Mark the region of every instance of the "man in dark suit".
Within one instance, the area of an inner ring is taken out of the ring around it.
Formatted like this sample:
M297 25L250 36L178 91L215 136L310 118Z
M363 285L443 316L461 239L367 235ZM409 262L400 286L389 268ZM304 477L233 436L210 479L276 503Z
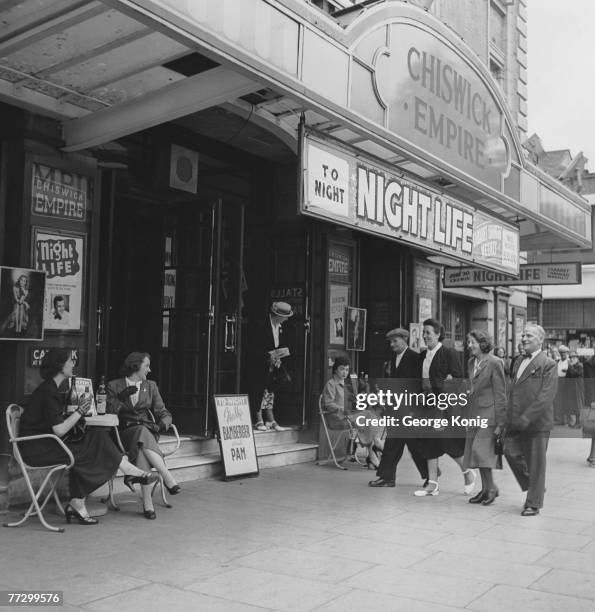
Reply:
M423 322L423 338L428 350L421 353L422 365L422 389L426 396L425 416L429 418L448 418L457 410L453 406L443 411L431 407L428 396L449 393L458 393L464 375L458 351L443 346L444 329L440 322L434 319L428 319ZM428 485L415 492L415 496L438 495L438 458L447 453L459 466L464 476L465 483L464 492L469 495L473 490L476 477L474 471L463 469L463 459L465 443L464 431L456 433L452 427L447 427L442 431L435 433L431 428L427 429L424 436L419 442L419 452L428 462Z
M546 331L540 325L526 325L521 338L525 356L523 360L518 360L512 373L509 393L506 426L506 436L504 448L507 460L522 490L528 492L521 516L536 516L543 505L545 487L546 453L550 432L553 427L553 406L557 388L558 376L556 363L541 350Z
M394 354L392 358L384 364L384 378L397 379L389 386L394 393L405 392L411 392L415 393L420 391L421 369L420 355L408 348L409 332L401 327L387 332L386 337ZM394 487L397 466L407 445L418 470L424 482L428 478L427 463L419 454L414 440L401 435L399 428L387 428L387 435L380 464L377 471L378 480L368 482L370 487ZM387 410L387 416L397 416L396 412L389 406ZM398 411L398 416L402 419L406 409L402 408Z
M291 305L284 302L273 302L268 315L263 329L259 329L258 336L253 343L257 350L256 367L260 368L262 384L262 397L259 408L256 414L255 429L259 431L265 431L272 429L282 432L288 428L279 426L275 419L273 411L274 407L275 392L279 390L283 384L289 382L287 372L282 362L283 357L273 352L278 349L287 349L289 355L287 344L284 340L282 326L294 313Z

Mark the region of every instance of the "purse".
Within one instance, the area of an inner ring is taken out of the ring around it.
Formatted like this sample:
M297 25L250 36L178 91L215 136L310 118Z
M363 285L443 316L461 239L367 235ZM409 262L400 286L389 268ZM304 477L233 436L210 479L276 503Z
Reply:
M595 436L595 401L590 407L586 417L583 422L583 434L587 436Z
M502 458L504 453L504 449L503 434L501 433L495 436L494 443L494 451L496 455L497 459L496 465L497 469L502 469L503 465Z

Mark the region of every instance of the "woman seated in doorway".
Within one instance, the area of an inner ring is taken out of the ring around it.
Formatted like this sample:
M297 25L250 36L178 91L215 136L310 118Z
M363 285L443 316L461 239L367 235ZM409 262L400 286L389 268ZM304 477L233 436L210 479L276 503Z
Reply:
M85 504L86 496L110 480L119 469L129 478L144 485L150 485L157 478L131 464L114 443L108 429L96 427L85 429L83 417L92 405L90 397L70 415L65 415L64 396L59 390L64 381L73 375L73 363L70 349L54 349L44 355L40 371L44 381L34 391L20 422L20 436L30 436L51 433L61 438L73 455L75 463L69 473L70 502L65 508L65 517L69 524L73 518L83 525L97 524L97 519L90 517ZM41 466L58 464L68 461L64 452L52 438L43 438L22 443L20 448L24 461L31 466Z
M109 382L107 388L107 412L118 414L120 425L120 437L131 462L144 470L156 469L163 479L166 488L172 496L180 492L180 487L165 465L163 455L158 444L159 432L167 432L172 422L172 416L165 406L155 382L146 380L150 369L150 355L145 352L132 352L126 358L120 372L123 377ZM150 520L157 518L152 501L151 487L142 484L141 490L143 503L143 515ZM125 478L124 483L133 491L134 478Z
M349 429L351 434L348 446L348 453L354 461L355 442L368 449L366 461L368 467L376 469L380 460L378 456L383 446L382 436L383 428L371 426L362 426L356 425L356 417L361 416L368 418L378 418L376 412L369 409L359 411L356 407L356 399L353 386L344 382L349 378L350 362L348 358L339 355L335 360L332 369L332 378L327 382L323 391L323 408L326 413L327 426L331 429ZM369 390L365 382L359 379L357 391L365 393Z

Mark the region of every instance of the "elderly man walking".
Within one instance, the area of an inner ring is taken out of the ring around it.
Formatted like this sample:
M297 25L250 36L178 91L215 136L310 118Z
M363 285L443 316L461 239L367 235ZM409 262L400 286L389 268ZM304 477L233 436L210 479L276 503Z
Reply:
M527 325L522 334L522 343L525 355L523 360L518 360L512 372L508 402L505 447L506 458L522 490L528 492L521 516L533 516L538 515L543 505L545 487L546 465L546 453L550 432L553 426L553 406L557 388L558 374L556 363L541 350L545 335L544 329L538 325Z

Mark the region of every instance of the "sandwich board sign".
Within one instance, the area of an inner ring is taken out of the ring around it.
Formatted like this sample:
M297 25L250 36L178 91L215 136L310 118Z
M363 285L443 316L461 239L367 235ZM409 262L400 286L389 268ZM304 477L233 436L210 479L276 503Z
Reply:
M220 449L224 467L225 478L249 475L257 475L259 472L248 395L213 395L218 423Z

